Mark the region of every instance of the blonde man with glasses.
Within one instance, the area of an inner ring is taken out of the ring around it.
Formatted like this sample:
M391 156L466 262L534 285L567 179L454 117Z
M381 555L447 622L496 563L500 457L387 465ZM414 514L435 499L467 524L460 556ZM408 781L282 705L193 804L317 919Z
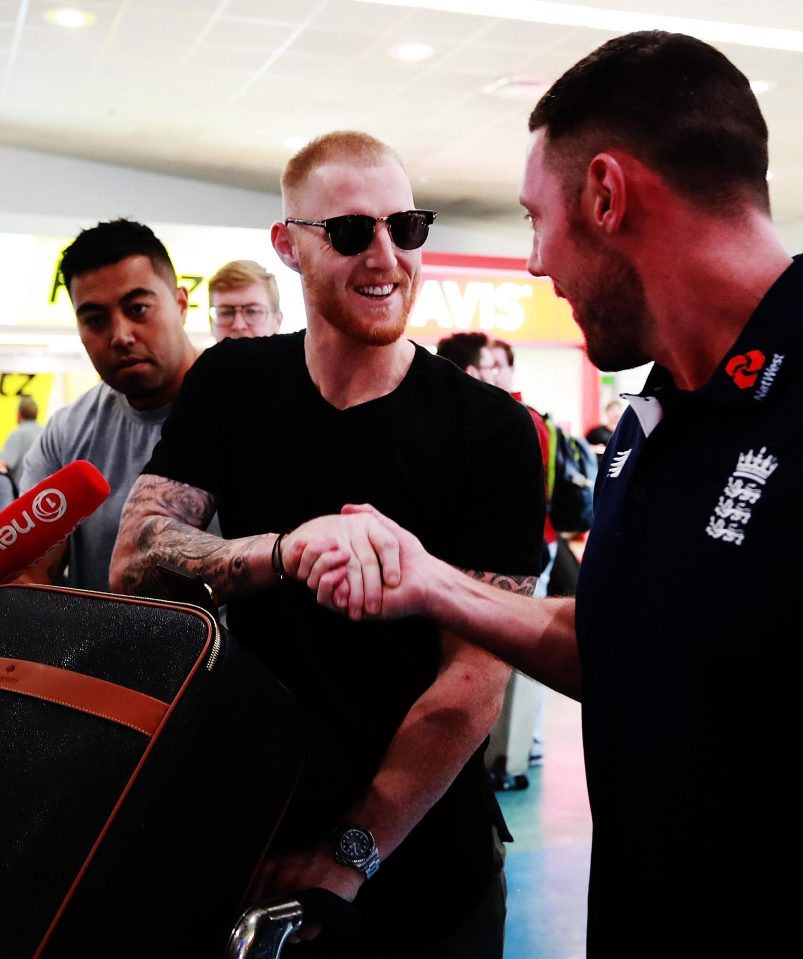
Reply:
M221 267L209 280L210 324L212 333L217 343L225 338L243 338L273 335L279 331L282 319L277 282L274 275L265 270L259 263L251 260L234 260Z

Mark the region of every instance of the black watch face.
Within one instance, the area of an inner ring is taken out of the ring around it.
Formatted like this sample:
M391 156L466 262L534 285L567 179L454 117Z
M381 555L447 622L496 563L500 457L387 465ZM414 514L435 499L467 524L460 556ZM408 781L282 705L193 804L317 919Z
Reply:
M371 853L373 846L371 839L364 831L356 828L349 828L342 833L339 840L340 849L343 855L349 859L355 861L364 859Z

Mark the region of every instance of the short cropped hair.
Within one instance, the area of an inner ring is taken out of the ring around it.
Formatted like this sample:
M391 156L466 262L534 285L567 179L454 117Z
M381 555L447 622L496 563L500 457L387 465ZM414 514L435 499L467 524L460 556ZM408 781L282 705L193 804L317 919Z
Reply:
M552 169L575 172L573 188L564 178L566 192L579 189L579 178L593 155L616 147L630 153L660 174L673 189L705 208L720 213L734 212L734 203L741 205L747 200L769 213L767 127L747 77L713 46L689 36L658 31L638 31L608 41L565 72L540 99L529 118L529 130L546 129L546 157Z
M270 305L273 310L278 310L280 305L278 286L275 276L254 260L233 260L222 267L208 280L208 288L210 296L214 293L230 291L256 283L262 284L267 291Z
M88 271L115 264L132 256L141 255L149 259L154 270L172 289L177 288L177 279L174 267L166 248L149 227L135 221L122 218L116 220L99 222L95 227L82 230L76 238L62 253L59 268L68 293L74 277Z
M481 352L483 348L489 346L488 338L484 333L476 331L472 332L459 332L443 338L437 342L436 354L451 361L461 369L465 371L471 366L479 367L481 360Z
M19 402L18 409L20 417L25 420L36 420L38 413L38 405L35 399L30 396L22 396Z
M507 360L507 364L510 368L514 368L514 350L509 342L499 339L493 339L488 345L493 349L501 349L505 354Z
M388 146L371 135L357 131L345 130L331 132L315 138L298 151L287 163L281 176L281 185L283 196L296 189L303 184L315 169L327 163L340 162L353 162L369 166L379 166L393 161L404 168L397 154Z

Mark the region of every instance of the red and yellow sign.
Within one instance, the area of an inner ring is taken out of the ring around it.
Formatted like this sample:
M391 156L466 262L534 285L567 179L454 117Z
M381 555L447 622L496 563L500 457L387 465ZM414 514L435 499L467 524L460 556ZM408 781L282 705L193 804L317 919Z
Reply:
M568 303L555 295L551 279L529 275L524 260L424 252L421 287L406 330L407 336L420 343L433 343L455 332L480 331L489 336L520 344L539 344L583 346L583 336L573 319Z

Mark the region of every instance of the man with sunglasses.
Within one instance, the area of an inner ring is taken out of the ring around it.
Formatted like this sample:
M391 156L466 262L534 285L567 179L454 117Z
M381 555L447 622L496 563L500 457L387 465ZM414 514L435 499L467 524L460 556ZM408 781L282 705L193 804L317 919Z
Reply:
M212 334L217 342L225 338L246 338L272 335L278 332L282 321L276 278L257 262L250 260L235 260L224 265L208 281L210 309L210 323Z
M299 955L413 959L501 959L505 906L502 838L508 838L483 762L484 743L501 706L509 672L499 661L422 617L391 625L352 622L318 606L307 587L284 576L283 555L292 545L322 536L364 555L379 545L366 536L367 518L337 515L346 501L370 499L417 532L433 551L485 581L530 595L537 572L545 506L538 440L528 412L505 392L475 379L402 336L420 281L421 249L436 214L416 208L407 174L390 148L363 133L340 132L317 138L290 160L281 179L285 219L272 226L272 241L281 260L300 275L307 316L307 330L247 342L226 339L201 356L127 505L113 562L113 581L123 591L146 589L149 566L161 559L201 574L227 608L231 632L262 656L310 714L311 742L304 776L253 890L253 900L320 885L356 903L364 920L363 933L340 954L325 933L297 949ZM242 396L253 415L251 422L230 422L224 395ZM206 516L218 508L225 541L202 532ZM495 496L499 475L506 477L503 498ZM354 613L363 605L355 582ZM210 435L219 456L209 456Z

